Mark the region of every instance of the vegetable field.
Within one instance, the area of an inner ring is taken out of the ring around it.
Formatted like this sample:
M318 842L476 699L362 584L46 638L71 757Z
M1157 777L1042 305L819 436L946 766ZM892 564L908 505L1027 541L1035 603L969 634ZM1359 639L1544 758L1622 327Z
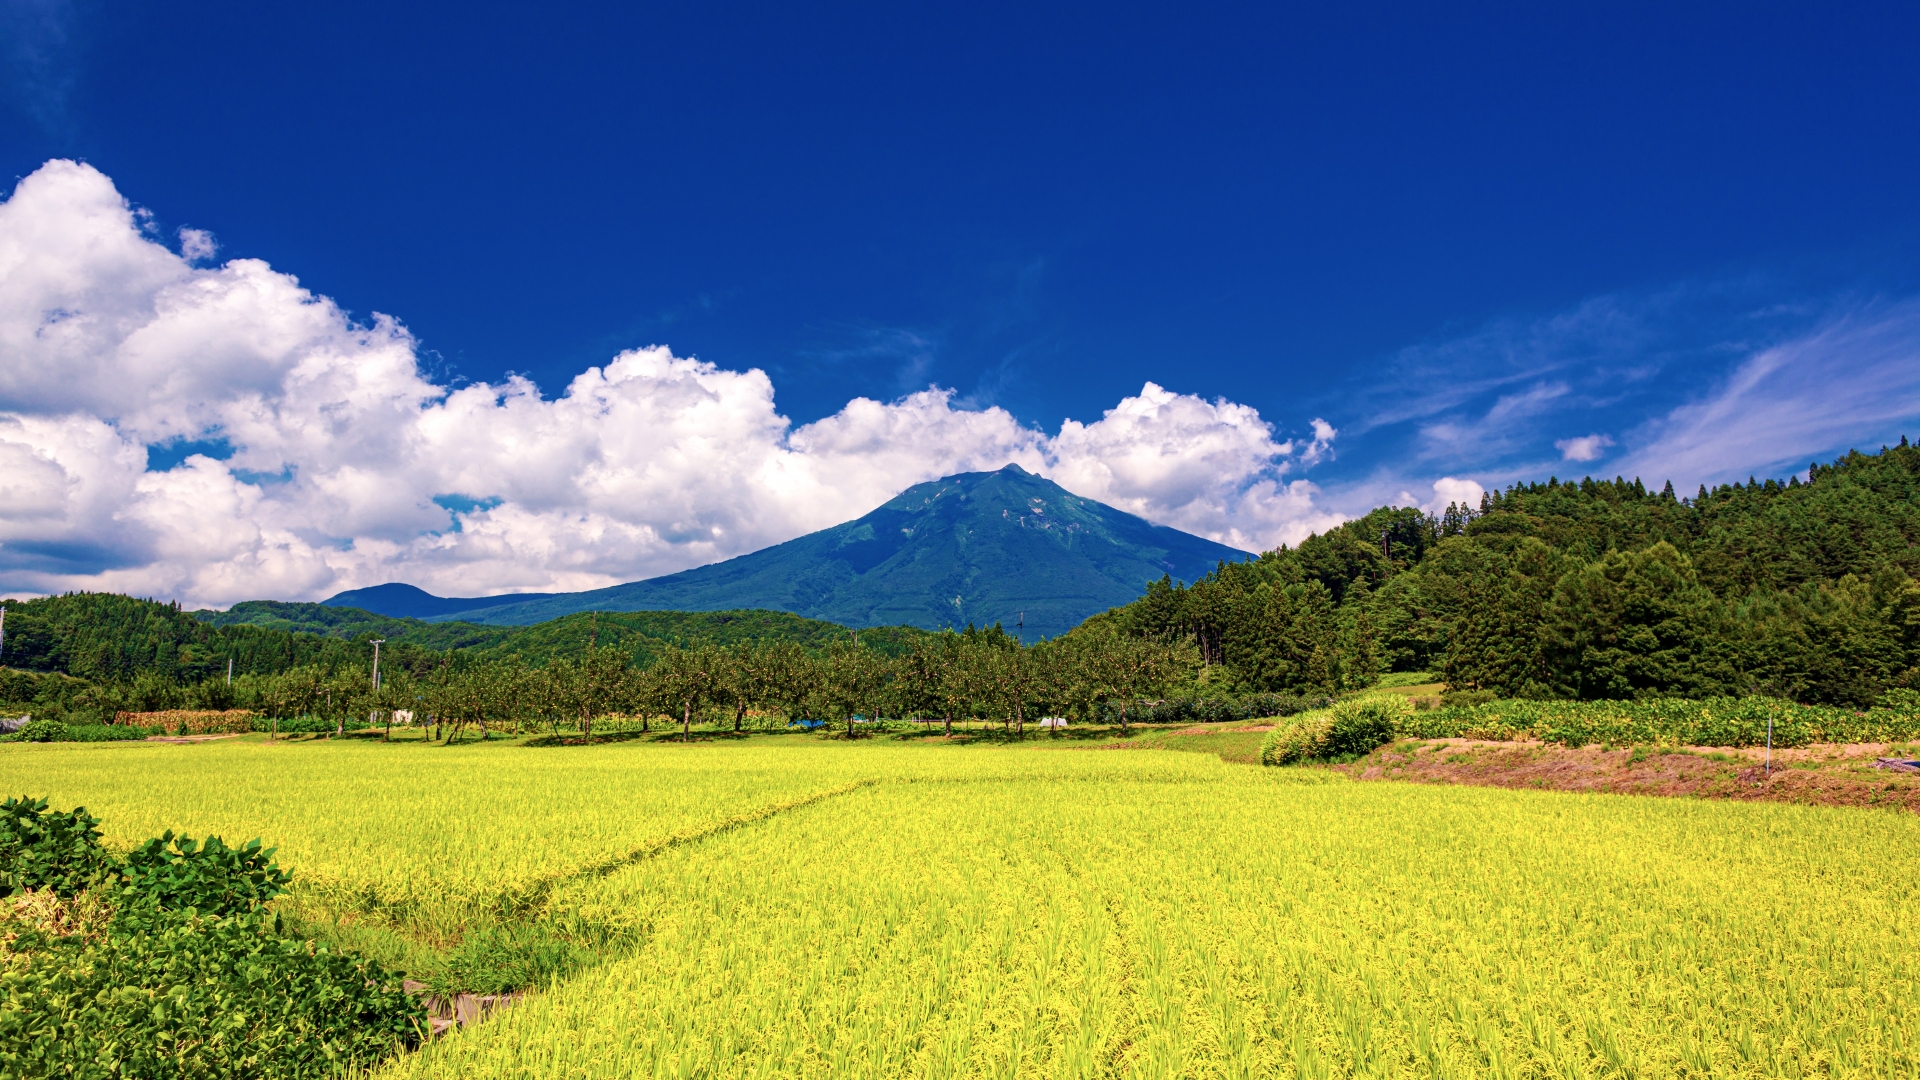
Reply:
M389 1063L382 1075L417 1077L763 1076L1920 1076L1920 971L1911 942L1920 896L1909 861L1920 827L1913 815L1787 806L1349 782L1320 769L1256 769L1198 754L992 747L946 748L765 739L720 745L621 745L559 749L233 742L192 747L49 745L0 749L0 787L90 806L117 840L168 826L278 844L299 904L439 948L484 920L594 929L595 957L491 1020Z

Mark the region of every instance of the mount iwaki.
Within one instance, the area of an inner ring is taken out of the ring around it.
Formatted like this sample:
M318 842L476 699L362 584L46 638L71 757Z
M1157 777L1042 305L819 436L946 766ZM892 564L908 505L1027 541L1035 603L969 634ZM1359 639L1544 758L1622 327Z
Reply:
M743 556L666 576L584 592L451 599L397 583L340 593L325 602L400 617L524 626L583 611L772 609L855 627L905 624L931 630L998 623L1029 641L1062 634L1089 616L1139 598L1149 583L1167 575L1184 582L1198 579L1222 562L1251 558L1248 553L1129 514L1071 492L1014 464L997 471L959 474L917 485L858 519Z

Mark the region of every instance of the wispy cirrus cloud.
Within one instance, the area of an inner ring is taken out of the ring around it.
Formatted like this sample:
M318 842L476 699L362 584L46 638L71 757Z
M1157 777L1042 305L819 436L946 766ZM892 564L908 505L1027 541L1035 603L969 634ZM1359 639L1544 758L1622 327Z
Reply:
M8 0L0 5L0 97L52 134L63 134L69 124L68 101L75 84L75 55L81 6L73 0Z
M1876 300L1840 308L1801 333L1743 356L1707 391L1644 423L1628 437L1631 446L1620 462L1625 470L1671 478L1685 487L1804 469L1808 462L1847 448L1866 447L1896 436L1900 427L1920 421L1920 298L1892 302Z
M1685 283L1656 293L1604 295L1543 318L1497 320L1470 333L1401 350L1369 383L1352 387L1346 459L1370 471L1349 481L1327 481L1328 504L1352 514L1386 490L1412 499L1439 474L1494 486L1576 469L1691 486L1804 469L1808 461L1898 437L1901 425L1920 421L1920 300L1839 295L1811 301L1775 283L1750 279L1707 284Z

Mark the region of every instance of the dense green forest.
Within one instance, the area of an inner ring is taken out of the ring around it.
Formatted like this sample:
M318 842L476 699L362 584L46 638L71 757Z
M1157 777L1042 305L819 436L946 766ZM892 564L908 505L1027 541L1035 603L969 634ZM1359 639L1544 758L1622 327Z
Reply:
M521 628L389 618L364 611L301 603L245 602L226 612L184 612L178 606L112 594L81 593L22 601L6 600L5 640L0 652L0 716L20 712L105 720L118 710L256 707L261 693L293 672L301 685L320 686L337 675L344 687L370 675L373 638L383 639L381 662L387 680L413 679L507 661L541 668L555 659L583 657L591 644L642 669L671 649L700 644L718 646L789 644L813 652L850 638L849 628L776 611L583 613ZM861 646L890 657L927 633L899 626L858 631Z
M555 657L580 655L590 642L632 653L641 667L665 645L770 643L783 641L816 651L849 636L848 627L778 611L756 610L709 612L654 611L577 613L530 626L499 626L390 617L361 610L308 603L253 601L236 604L226 612L194 611L193 617L215 627L249 626L363 642L373 638L434 651L457 650L469 661L517 656L539 665ZM925 632L906 627L881 627L858 631L864 643L892 656Z
M1920 686L1920 451L1904 441L1877 454L1853 453L1798 478L1701 488L1691 500L1626 479L1534 482L1488 493L1477 507L1450 506L1442 516L1389 507L1248 563L1226 564L1190 586L1163 579L1138 602L1091 619L1088 626L1191 640L1220 688L1290 692L1356 689L1386 672L1437 670L1455 691L1502 697L1589 699L1760 694L1815 703L1868 706L1890 689Z

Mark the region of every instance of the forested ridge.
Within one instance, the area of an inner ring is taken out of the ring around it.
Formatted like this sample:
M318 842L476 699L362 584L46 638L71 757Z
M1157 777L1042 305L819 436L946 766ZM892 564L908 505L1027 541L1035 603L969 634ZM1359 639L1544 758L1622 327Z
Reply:
M1752 481L1699 490L1691 499L1621 478L1519 484L1438 515L1388 507L1250 562L1224 565L1190 586L1162 579L1139 601L1089 620L1089 626L1192 641L1219 688L1283 692L1336 691L1366 686L1384 672L1434 670L1456 691L1502 697L1600 699L1761 694L1807 702L1867 706L1889 689L1920 686L1920 550L1920 451L1903 440L1898 446L1812 466L1809 481Z

